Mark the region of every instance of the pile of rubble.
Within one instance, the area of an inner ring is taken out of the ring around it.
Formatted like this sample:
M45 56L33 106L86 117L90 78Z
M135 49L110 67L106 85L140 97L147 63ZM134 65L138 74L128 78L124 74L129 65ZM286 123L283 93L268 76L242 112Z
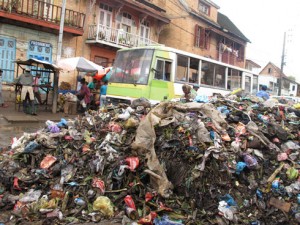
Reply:
M47 121L44 128L34 133L26 133L20 138L15 138L11 146L0 153L0 222L7 224L14 224L26 221L47 224L69 224L113 220L117 224L157 224L161 225L186 224L294 224L300 223L300 191L299 170L299 110L278 104L271 101L262 102L254 96L242 98L217 98L208 103L188 103L164 102L147 111L144 106L148 106L147 100L141 99L131 106L125 105L89 112L75 120L62 120L58 123Z

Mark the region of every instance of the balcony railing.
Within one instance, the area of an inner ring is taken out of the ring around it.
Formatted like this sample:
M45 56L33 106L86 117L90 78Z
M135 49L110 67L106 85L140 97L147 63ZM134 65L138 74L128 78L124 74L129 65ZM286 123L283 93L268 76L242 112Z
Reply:
M147 45L158 44L158 43L151 40L135 34L126 32L122 29L115 29L111 27L107 27L103 25L99 24L97 25L89 25L88 36L88 40L90 40L101 43L106 44L112 44L117 45L121 47L134 47L143 46Z
M0 11L4 11L13 14L17 14L35 19L42 20L60 25L60 18L62 7L56 5L50 4L44 1L40 0L0 0ZM66 9L65 14L65 25L70 26L76 28L83 28L85 18L85 14L78 12L72 10Z

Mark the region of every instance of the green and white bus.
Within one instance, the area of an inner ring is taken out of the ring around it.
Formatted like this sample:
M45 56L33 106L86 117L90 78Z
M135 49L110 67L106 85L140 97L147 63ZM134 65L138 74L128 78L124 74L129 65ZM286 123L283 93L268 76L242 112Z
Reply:
M154 104L161 101L179 98L183 94L182 89L182 84L187 84L191 85L198 84L200 87L198 91L199 95L213 96L215 93L226 94L236 89L241 88L247 92L252 93L256 93L258 88L258 75L250 71L201 56L161 45L150 46L122 49L117 52L116 59L113 66L107 92L107 101L113 103L123 102L128 104L132 100L137 98L144 97L150 100Z

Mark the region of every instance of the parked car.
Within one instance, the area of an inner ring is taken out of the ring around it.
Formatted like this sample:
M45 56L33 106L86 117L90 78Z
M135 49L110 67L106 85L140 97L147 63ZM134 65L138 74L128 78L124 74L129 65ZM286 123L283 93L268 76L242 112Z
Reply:
M299 97L287 96L270 96L270 98L274 98L278 100L279 102L279 103L283 104L292 105L299 103L300 103L300 99Z

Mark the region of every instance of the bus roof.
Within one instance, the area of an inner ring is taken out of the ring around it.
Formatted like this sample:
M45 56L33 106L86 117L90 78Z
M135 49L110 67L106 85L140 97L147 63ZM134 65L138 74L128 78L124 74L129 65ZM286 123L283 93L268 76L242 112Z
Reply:
M118 52L126 51L130 50L147 49L158 50L172 52L196 58L203 60L221 65L234 69L249 73L258 76L258 74L252 71L246 69L221 62L207 57L198 55L193 53L188 52L174 48L165 46L166 45L159 44L157 45L151 45L139 47L125 48L118 50Z

